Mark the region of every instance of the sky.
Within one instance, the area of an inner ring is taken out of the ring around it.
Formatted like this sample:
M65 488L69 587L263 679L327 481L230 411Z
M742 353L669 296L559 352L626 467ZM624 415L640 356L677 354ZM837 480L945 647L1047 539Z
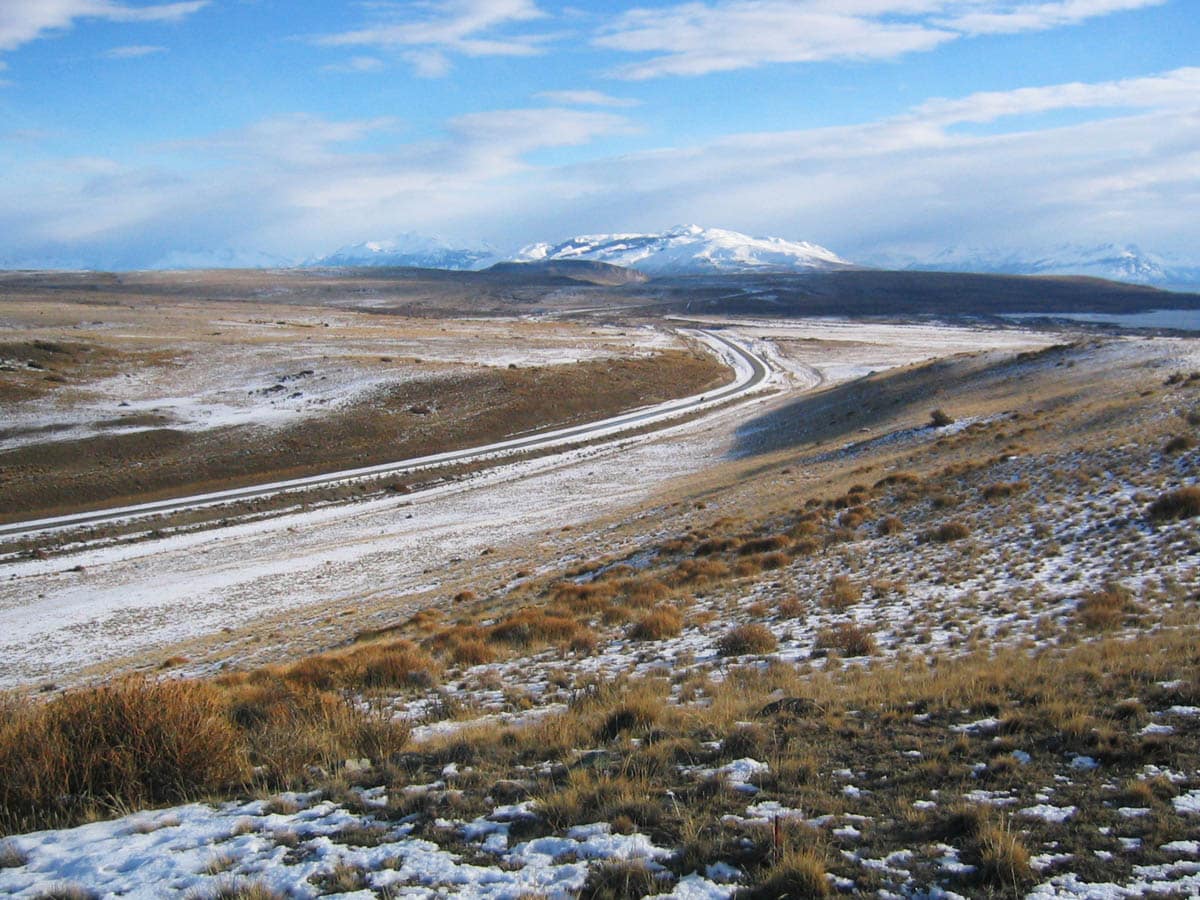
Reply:
M0 0L0 265L135 268L201 262L299 261L351 244L414 232L511 252L528 243L594 233L653 232L686 222L818 243L853 261L877 264L957 247L1045 250L1065 244L1131 243L1178 260L1200 263L1200 0L714 0L566 3L549 0L369 0L357 2L281 0Z

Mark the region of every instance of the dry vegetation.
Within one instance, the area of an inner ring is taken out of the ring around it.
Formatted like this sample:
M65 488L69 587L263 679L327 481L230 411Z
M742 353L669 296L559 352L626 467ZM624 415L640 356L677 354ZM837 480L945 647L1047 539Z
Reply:
M1195 452L1161 449L1200 402L1190 380L1164 385L1154 372L1113 384L1099 370L1058 379L1059 371L1096 348L1084 346L1024 355L965 380L963 392L944 401L964 428L949 435L924 427L927 390L913 389L911 424L876 445L800 444L767 461L758 491L685 503L688 526L644 535L626 552L519 579L510 590L461 594L444 606L382 625L347 647L291 663L202 682L129 683L8 704L0 731L0 769L28 773L2 794L8 832L179 798L308 784L338 798L352 785L384 787L388 804L368 811L372 828L398 828L474 859L488 859L462 824L517 800L526 811L505 821L509 845L600 821L619 834L640 833L672 852L655 867L637 860L592 865L580 897L652 895L718 862L741 872L739 897L764 898L942 889L972 896L1018 896L1064 870L1087 882L1127 883L1147 866L1183 877L1170 848L1195 839L1195 819L1177 801L1200 788L1200 684L1195 518L1200 514L1200 490L1189 483ZM207 769L171 755L168 737L200 727L205 733ZM128 748L104 744L115 717L134 715L147 739ZM66 782L61 760L119 760L117 781L84 765ZM918 369L877 381L885 398L928 375ZM454 727L413 736L394 711ZM784 474L818 467L821 482L781 489ZM359 888L363 872L331 873L327 890ZM760 764L746 780L732 775L748 758Z

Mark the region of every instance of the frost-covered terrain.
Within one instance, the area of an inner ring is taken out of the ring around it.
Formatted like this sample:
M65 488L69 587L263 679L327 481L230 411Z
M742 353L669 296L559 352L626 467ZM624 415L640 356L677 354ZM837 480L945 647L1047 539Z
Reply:
M27 633L4 650L31 682L77 668L102 641L142 657L119 665L215 677L246 729L274 709L262 697L302 689L410 729L404 749L387 757L342 753L307 768L301 793L271 782L266 759L237 796L127 814L69 829L12 834L0 847L0 890L28 898L74 886L105 896L307 896L512 898L805 896L1110 898L1200 895L1200 664L1195 622L1200 546L1196 533L1200 354L1194 342L912 326L760 321L739 323L739 335L774 364L779 393L655 435L523 464L430 492L127 546L10 563L0 598L43 596L29 610L86 609L90 589L98 615L73 631ZM369 653L396 655L393 680L356 674ZM163 630L179 645L138 645L142 633Z

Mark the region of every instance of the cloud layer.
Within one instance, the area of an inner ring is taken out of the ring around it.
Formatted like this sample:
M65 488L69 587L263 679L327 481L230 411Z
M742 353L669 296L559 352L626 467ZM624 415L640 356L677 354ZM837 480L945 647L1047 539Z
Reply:
M80 19L98 19L116 22L170 22L184 19L208 5L209 0L192 0L146 6L135 6L110 0L11 0L0 0L0 52L13 50L50 32L67 29Z
M942 44L971 35L1046 30L1121 11L1157 5L1166 0L1060 0L1056 2L1031 2L1019 0L726 0L722 2L689 2L670 6L632 9L620 16L594 40L597 46L629 53L650 54L649 59L621 66L612 73L616 77L639 80L671 75L695 76L780 63L891 59L914 52L929 51Z
M410 228L484 237L502 247L576 232L583 221L593 230L651 229L691 220L818 241L852 258L871 255L871 248L939 249L950 232L960 241L1009 244L1015 232L1024 238L1135 239L1169 250L1192 233L1191 211L1200 206L1200 68L1186 68L1149 77L1091 84L1073 83L928 101L901 115L854 126L733 135L704 145L597 159L568 166L536 166L530 159L548 148L576 146L626 133L636 126L622 114L557 107L514 109L453 117L440 140L403 142L390 119L331 121L309 116L274 117L238 131L161 148L176 164L134 168L112 160L81 158L56 167L30 167L0 188L0 232L28 235L30 253L80 245L109 250L136 244L142 265L161 250L207 246L238 246L296 257ZM959 127L1023 113L1091 109L1097 116L1084 123L983 135L958 132ZM170 232L174 246L161 248L142 236ZM210 161L201 174L187 164L194 156Z

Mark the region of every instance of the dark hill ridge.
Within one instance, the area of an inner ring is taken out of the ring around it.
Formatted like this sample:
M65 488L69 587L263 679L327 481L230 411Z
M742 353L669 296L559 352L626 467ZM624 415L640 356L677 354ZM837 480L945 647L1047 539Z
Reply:
M1092 278L1055 276L1021 276L861 269L824 272L801 276L734 276L661 279L650 284L672 308L693 312L796 316L834 316L957 315L990 316L1020 313L1129 313L1161 309L1200 309L1200 294L1170 292L1150 287Z
M1085 278L872 270L845 270L805 274L703 275L646 280L640 272L593 261L557 261L503 265L479 272L382 267L342 269L232 270L120 273L0 272L0 295L30 303L71 296L96 301L156 303L171 299L257 302L262 299L301 306L359 307L380 314L435 316L507 315L610 307L613 312L723 314L787 317L924 316L996 316L1015 313L1121 313L1200 309L1200 294L1169 292L1149 287Z
M518 280L529 279L552 279L612 286L643 283L648 280L646 275L634 269L591 260L546 260L523 262L500 262L484 270L482 274L514 278Z

